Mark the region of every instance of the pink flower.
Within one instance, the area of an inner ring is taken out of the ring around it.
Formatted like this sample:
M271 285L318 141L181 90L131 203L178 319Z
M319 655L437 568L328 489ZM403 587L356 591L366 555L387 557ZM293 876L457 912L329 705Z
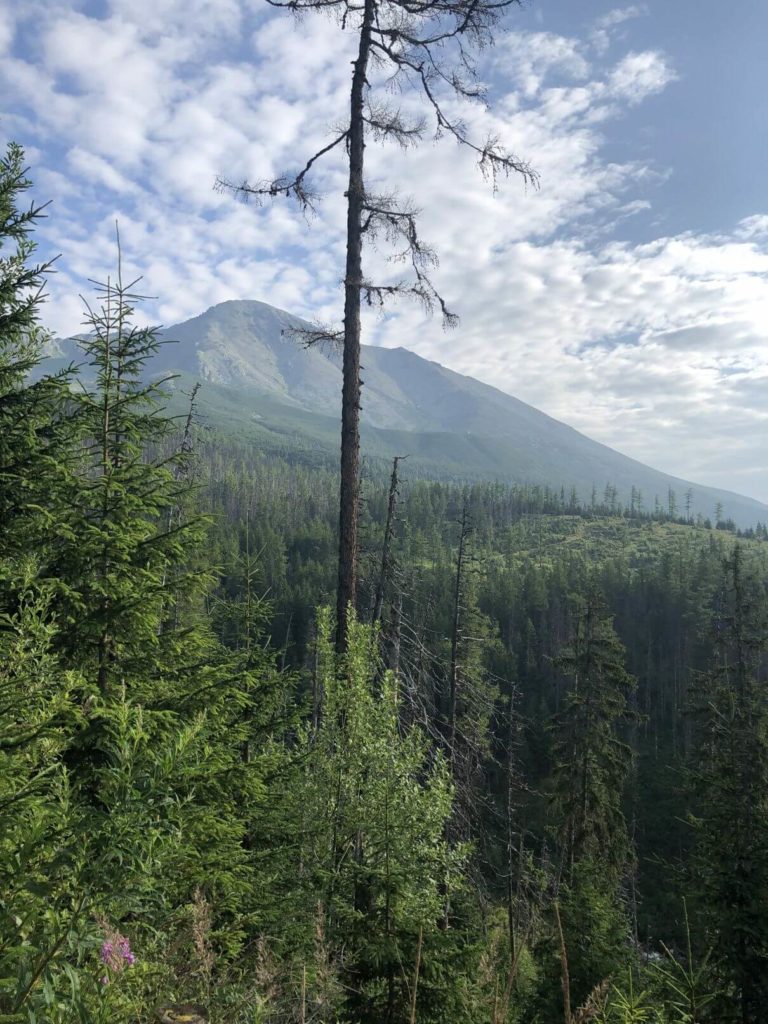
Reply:
M106 918L101 917L97 919L103 930L104 936L100 951L100 962L108 968L112 975L120 974L126 967L134 965L136 958L130 947L130 940L110 925ZM100 979L103 986L110 982L110 975L106 974Z

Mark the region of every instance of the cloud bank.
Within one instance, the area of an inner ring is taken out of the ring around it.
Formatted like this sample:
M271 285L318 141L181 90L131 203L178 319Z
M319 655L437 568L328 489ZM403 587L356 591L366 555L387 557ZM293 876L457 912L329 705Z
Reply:
M490 107L454 103L478 137L492 131L537 168L542 187L528 192L514 178L491 190L470 157L448 140L426 141L414 151L369 148L371 179L378 188L397 187L422 210L421 230L443 259L435 280L462 323L450 334L408 303L365 316L368 342L406 347L508 391L610 445L668 472L768 499L764 455L768 433L768 214L761 211L717 234L664 235L657 227L654 189L671 169L659 166L640 144L626 161L609 156L613 134L629 111L677 86L673 58L659 50L633 50L630 25L644 10L638 5L612 11L578 37L521 29L518 15L481 66L492 100ZM254 0L27 0L23 6L0 0L0 77L3 134L26 145L39 197L55 200L40 236L47 252L62 252L45 318L60 333L72 333L82 321L79 293L114 265L114 221L119 219L124 259L158 299L146 312L155 322L174 323L226 298L257 298L309 317L339 319L344 245L344 166L331 158L315 178L326 198L309 221L282 199L263 207L244 206L212 190L217 174L236 180L266 178L301 164L344 118L354 38L331 19L314 15L297 22ZM402 271L372 251L367 261L371 277L389 281ZM396 99L407 112L415 101L405 93ZM626 229L643 221L642 239Z

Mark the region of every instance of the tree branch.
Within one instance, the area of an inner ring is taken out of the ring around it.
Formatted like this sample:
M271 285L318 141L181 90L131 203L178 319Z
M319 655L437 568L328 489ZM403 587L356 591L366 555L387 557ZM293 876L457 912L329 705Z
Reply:
M307 175L315 163L347 139L349 134L348 129L340 133L327 145L316 152L307 162L301 171L292 178L284 175L270 181L265 181L255 184L250 184L246 181L238 185L220 177L216 178L215 190L222 193L230 193L246 202L254 198L260 205L262 197L273 198L282 195L295 198L302 209L314 210L314 204L320 195L308 187L305 181ZM282 6L294 6L290 3Z

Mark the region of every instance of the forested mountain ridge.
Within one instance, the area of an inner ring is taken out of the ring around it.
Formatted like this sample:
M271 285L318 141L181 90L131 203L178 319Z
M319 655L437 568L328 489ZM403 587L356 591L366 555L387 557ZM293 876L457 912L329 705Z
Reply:
M410 453L412 467L423 475L446 479L497 480L577 489L580 503L588 503L594 487L601 501L606 485L616 490L612 500L629 507L634 489L647 512L658 502L667 509L671 490L681 513L689 490L689 512L711 518L717 505L740 527L768 521L768 506L750 498L668 476L597 442L506 393L419 356L405 348L363 347L363 452L389 460L394 454ZM210 424L251 436L258 445L273 450L308 447L335 455L338 447L337 425L341 388L339 356L327 345L305 348L299 333L312 325L263 302L240 300L220 303L198 316L160 332L168 342L148 363L151 373L181 373L179 386L201 379L206 385L199 397L199 411ZM51 366L77 359L76 341L59 339L50 344Z

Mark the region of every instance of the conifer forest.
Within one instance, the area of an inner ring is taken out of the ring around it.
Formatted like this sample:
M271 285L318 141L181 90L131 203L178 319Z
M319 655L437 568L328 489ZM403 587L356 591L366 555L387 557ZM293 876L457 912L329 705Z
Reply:
M287 0L292 13L343 18L355 41L346 118L322 151L301 153L285 177L217 186L244 223L292 204L310 218L321 198L311 186L316 163L336 154L345 169L346 267L338 267L340 323L287 332L281 344L338 352L341 456L295 443L268 446L199 412L208 384L154 371L172 345L145 319L143 291L157 286L126 273L118 237L111 274L85 294L74 359L51 363L46 291L57 265L41 258L39 236L50 210L34 182L34 155L7 141L0 162L0 1023L17 1024L761 1024L768 1020L768 530L765 522L731 518L727 502L703 511L680 489L654 495L596 479L588 492L568 478L545 483L430 473L402 447L369 453L359 417L367 404L360 309L413 298L452 326L455 313L433 278L437 257L421 239L417 210L395 193L368 185L368 146L424 147L433 129L472 153L493 188L537 190L536 151L526 160L454 119L443 89L472 100L476 56L498 34L506 0ZM372 78L387 72L420 107L424 120L372 99ZM367 277L369 246L392 246L402 266L396 283Z

